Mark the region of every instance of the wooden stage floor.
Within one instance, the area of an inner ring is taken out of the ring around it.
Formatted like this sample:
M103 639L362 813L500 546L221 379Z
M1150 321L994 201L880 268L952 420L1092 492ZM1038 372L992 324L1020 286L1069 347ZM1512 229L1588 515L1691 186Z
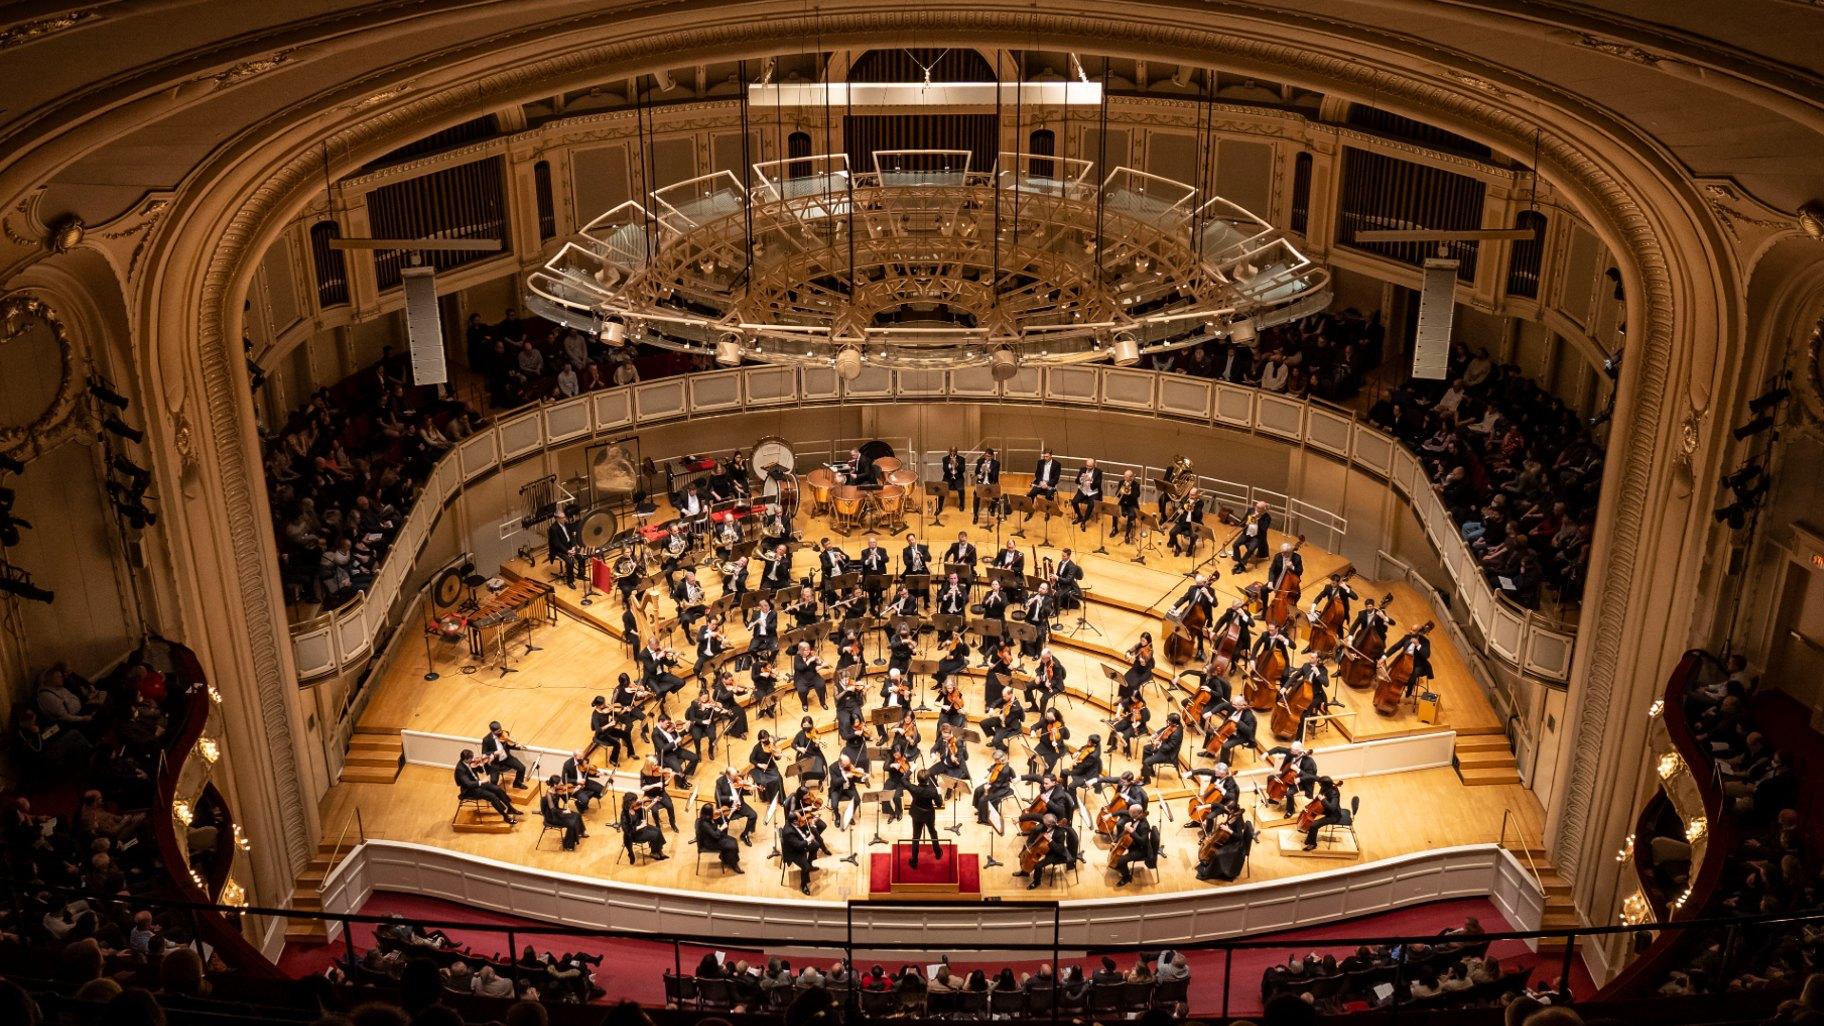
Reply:
M359 727L368 735L410 730L479 738L490 720L501 720L523 744L571 749L587 744L590 697L609 693L619 672L639 673L619 635L619 595L600 595L585 609L581 592L558 586L559 624L536 632L537 651L526 653L523 634L513 645L515 673L502 677L490 658L476 662L454 645L435 653L441 680L426 683L423 645L398 643L378 673ZM765 824L742 854L746 875L725 875L710 863L696 876L692 846L667 845L680 858L632 867L614 864L618 840L609 811L594 807L587 818L591 834L576 853L562 852L552 838L535 851L536 817L507 834L455 833L450 826L452 799L448 767L408 766L392 784L341 782L323 799L326 830L336 832L359 809L367 836L420 843L547 870L598 876L649 886L796 898L796 878L782 888ZM1095 555L1098 531L1075 532L1063 517L1052 520L1048 542L1037 518L1019 541L1030 561L1070 544L1087 572L1089 629L1071 633L1073 613L1051 640L1078 698L1062 705L1075 742L1094 732L1107 738L1108 690L1101 666L1126 667L1125 652L1144 630L1159 638L1159 614L1183 592L1192 560L1158 550L1136 565L1133 548L1109 538L1109 555ZM1470 787L1449 767L1346 780L1342 794L1362 801L1357 830L1362 860L1370 861L1447 846L1495 841L1510 810L1509 841L1523 847L1539 847L1544 815L1534 795L1518 783ZM1336 687L1347 710L1334 733L1312 739L1318 746L1454 729L1460 737L1498 734L1500 723L1446 634L1433 634L1434 689L1441 697L1439 722L1422 724L1409 704L1393 717L1375 715L1366 694ZM1166 853L1156 880L1142 873L1126 888L1115 888L1103 842L1084 830L1086 864L1077 880L1043 894L1060 898L1097 898L1218 886L1194 880L1195 831L1184 827L1186 788L1167 773L1157 784L1172 817L1159 823ZM875 831L874 807L859 816L852 843L865 854L856 868L839 860L851 850L851 834L833 829L827 836L836 856L821 859L812 899L842 901L867 896L865 852ZM1348 863L1282 855L1272 827L1255 846L1249 880L1273 880L1330 870ZM996 535L951 508L940 525L915 514L910 526L937 555L964 529L987 558ZM1362 595L1394 594L1393 617L1404 627L1436 617L1414 589L1358 579L1353 584ZM959 848L987 856L992 835L967 805L957 810ZM725 743L696 775L705 792L723 764L744 765L753 739ZM1214 562L1220 602L1227 604L1247 584L1264 578L1265 563L1236 579L1226 558ZM1345 560L1306 544L1307 597ZM865 543L865 534L843 539L823 519L800 516L799 533L810 544L827 535L855 554ZM1026 894L1011 865L984 873L984 896ZM796 727L799 711L788 687L776 724L789 735ZM514 560L502 574L550 578L549 569ZM980 677L964 682L971 718L981 715ZM993 842L1002 862L1015 863L1012 833ZM879 832L889 840L907 835L909 821L883 823ZM896 568L904 534L880 537ZM679 824L688 838L695 809L678 799ZM815 564L808 544L795 554L800 574ZM1163 699L1150 691L1155 727L1164 720ZM979 745L969 763L979 777L988 761ZM718 575L701 574L710 599L719 592ZM920 720L928 746L936 731L931 713ZM1138 760L1113 756L1112 772L1135 767ZM833 714L815 711L817 725L832 731ZM1024 770L1026 748L1015 742L1014 767ZM730 639L744 643L746 629L731 623ZM775 722L758 717L751 728L775 730ZM682 635L672 635L673 647L689 652ZM1260 741L1273 743L1263 715ZM1190 738L1184 751L1189 759L1200 739ZM1159 670L1168 679L1173 668L1161 658ZM952 822L946 807L939 827Z

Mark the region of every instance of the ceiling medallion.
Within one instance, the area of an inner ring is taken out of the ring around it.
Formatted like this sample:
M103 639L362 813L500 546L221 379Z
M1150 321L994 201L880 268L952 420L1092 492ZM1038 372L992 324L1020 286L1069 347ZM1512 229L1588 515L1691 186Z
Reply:
M964 150L882 150L870 172L852 172L844 154L807 155L754 165L751 191L731 172L718 172L653 191L649 203L625 202L590 221L527 280L532 310L571 327L716 357L719 362L817 363L857 374L861 365L930 369L989 364L1004 376L1018 363L1135 362L1142 356L1221 337L1242 321L1257 329L1322 310L1329 302L1329 274L1266 222L1231 202L1169 179L1117 166L1098 184L1088 160L1003 152L990 170L972 170Z
M48 304L29 294L16 294L0 301L0 412L0 454L23 459L52 447L59 429L69 421L80 393L73 346L62 321Z

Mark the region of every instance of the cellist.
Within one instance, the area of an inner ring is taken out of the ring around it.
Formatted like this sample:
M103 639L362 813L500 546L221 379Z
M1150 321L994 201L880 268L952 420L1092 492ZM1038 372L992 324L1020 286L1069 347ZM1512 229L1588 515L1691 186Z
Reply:
M1306 838L1303 851L1316 850L1318 833L1324 826L1348 824L1350 815L1343 805L1339 789L1335 780L1327 776L1320 776L1316 782L1318 792L1313 802L1321 803L1320 814L1308 823L1301 817L1299 825L1305 828ZM1304 815L1308 816L1312 810L1308 808Z
M1136 863L1141 863L1152 869L1157 869L1159 850L1159 840L1157 828L1147 819L1147 811L1143 806L1130 807L1128 820L1117 834L1115 849L1119 854L1111 860L1111 867L1117 870L1119 875L1114 886L1124 886L1132 881L1132 866Z
M1020 858L1021 869L1015 872L1014 877L1028 877L1027 889L1036 889L1043 877L1047 865L1069 865L1074 862L1071 832L1056 815L1048 813L1041 820L1034 822L1023 843Z
M1191 773L1192 778L1202 778L1208 781L1204 791L1190 801L1190 812L1185 824L1187 828L1199 825L1208 815L1217 814L1221 808L1237 804L1240 796L1239 785L1227 764L1220 762L1214 768L1194 768Z
M1223 743L1217 756L1220 763L1233 764L1233 754L1237 748L1254 749L1257 744L1258 719L1253 710L1244 704L1238 705L1231 702L1220 705L1215 711L1235 721L1236 729Z
M1173 712L1168 715L1166 724L1160 729L1143 749L1141 773L1143 782L1150 782L1158 765L1177 764L1183 741L1183 727L1180 713Z
M1275 776L1284 775L1289 767L1296 770L1297 778L1286 791L1284 808L1288 817L1296 812L1295 795L1302 793L1308 798L1313 797L1319 778L1316 760L1301 742L1294 742L1289 746L1278 746L1268 749L1266 757L1273 764Z
M1301 734L1307 721L1316 716L1324 715L1333 704L1328 697L1329 673L1318 658L1313 658L1291 673L1282 691L1288 694L1296 690L1301 684L1309 683L1311 688L1311 700L1301 712L1299 725Z
M1196 871L1197 879L1205 881L1232 881L1238 878L1246 863L1255 835L1254 827L1238 809L1231 814L1206 818L1199 848L1199 860Z

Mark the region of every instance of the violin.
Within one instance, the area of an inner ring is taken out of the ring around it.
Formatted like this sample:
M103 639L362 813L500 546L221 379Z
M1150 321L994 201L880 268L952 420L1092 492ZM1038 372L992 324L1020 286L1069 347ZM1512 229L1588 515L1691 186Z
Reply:
M1178 729L1178 725L1169 722L1156 732L1145 748L1150 752L1159 750L1172 739Z
M947 702L951 710L959 713L963 711L965 699L958 686L952 681L947 684L942 698Z

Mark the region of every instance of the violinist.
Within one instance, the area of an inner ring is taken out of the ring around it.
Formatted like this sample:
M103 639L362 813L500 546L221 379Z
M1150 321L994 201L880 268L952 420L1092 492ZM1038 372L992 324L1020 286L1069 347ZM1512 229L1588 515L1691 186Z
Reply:
M1011 644L999 639L990 639L995 644L989 653L988 665L985 673L984 706L991 709L1002 704L1003 691L1010 690L1012 676L1013 650Z
M821 824L807 812L801 811L782 832L782 859L786 865L797 867L800 871L800 891L807 896L810 892L810 882L815 869L814 863L819 853L830 853L817 826Z
M1252 629L1255 621L1253 615L1247 610L1245 600L1238 600L1211 624L1211 636L1221 638L1231 623L1239 623L1239 632L1235 649L1237 655L1235 665L1239 664L1243 655L1250 651L1253 642Z
M908 789L911 799L912 838L911 867L917 868L921 836L929 836L933 857L940 859L944 856L938 838L935 823L936 812L942 805L942 794L933 783L931 771L921 770Z
M776 655L778 647L778 616L770 599L761 596L756 603L746 623L749 634L748 652L754 659L770 663Z
M1168 715L1167 722L1144 748L1142 754L1141 780L1150 783L1158 765L1176 765L1183 742L1183 731L1181 717L1176 711Z
M659 810L669 817L671 829L675 832L677 827L674 803L666 789L672 773L660 764L656 756L649 756L643 764L639 776L639 781L641 796L647 807L654 810L652 817L656 825Z
M1124 700L1121 714L1114 723L1111 733L1116 738L1120 738L1121 752L1124 757L1130 756L1132 752L1132 745L1148 733L1150 722L1150 709L1144 699L1137 693Z
M789 587L792 581L791 570L792 559L790 549L786 543L781 542L773 546L770 551L762 556L766 564L761 576L761 585L764 589L774 591Z
M487 802L510 826L516 824L519 817L505 791L492 781L484 781L478 771L479 765L486 757L478 757L471 751L466 749L461 752L453 773L460 799L477 799Z
M1431 648L1429 639L1424 629L1409 632L1384 652L1381 661L1382 673L1403 653L1410 649L1412 654L1412 671L1402 697L1409 700L1423 684L1435 678L1430 658Z
M1214 815L1205 819L1199 845L1199 860L1196 870L1197 879L1205 881L1232 881L1238 878L1246 864L1256 833L1254 826L1238 808L1220 815Z
M1302 743L1294 742L1289 746L1276 746L1267 750L1266 757L1274 767L1274 776L1288 779L1289 785L1286 789L1284 806L1287 816L1294 815L1296 811L1296 796L1301 793L1308 798L1313 797L1320 778L1316 761Z
M1045 648L1039 654L1039 660L1033 671L1032 678L1025 688L1024 693L1028 703L1035 709L1044 710L1055 699L1063 694L1067 672L1050 648Z
M668 717L661 717L652 735L655 753L661 764L681 777L686 778L692 777L701 761L701 755L685 745L684 738L689 736L683 723Z
M889 822L896 822L904 813L903 795L912 785L913 764L920 758L920 737L915 716L908 710L904 714L885 745L887 749L884 788L892 797L882 804L888 814Z
M591 701L590 727L592 740L590 748L601 747L607 749L612 764L618 765L624 750L626 754L637 756L632 735L631 722L633 712L630 706L611 703L605 696L597 695ZM624 672L620 676L623 688L628 682L628 676ZM621 693L617 690L617 700Z
M820 671L823 664L823 659L815 654L809 641L800 641L793 658L793 684L801 705L801 710L808 712L808 698L813 692L818 697L820 709L828 709L827 684Z
M642 674L641 683L657 697L660 712L665 713L669 695L683 688L685 681L671 670L677 662L676 654L663 646L655 635L641 652L639 659Z
M774 742L768 731L763 729L758 732L756 742L750 751L748 779L756 786L759 800L769 805L779 800L782 792L783 778L778 768Z
M651 805L651 800L629 790L622 797L619 821L624 848L631 862L635 855L634 844L647 844L655 862L669 858L664 852L664 834L657 825L649 820L647 812Z
M889 723L894 717L894 710L902 714L911 707L912 687L908 679L897 669L889 668L881 692L881 714L876 717L877 744L884 747L890 743Z
M540 813L545 824L562 829L562 850L574 852L580 839L587 836L580 812L574 807L573 792L568 785L564 784L560 775L553 774L546 780L546 788L540 799Z
M707 802L701 805L695 828L695 836L699 852L718 854L721 864L736 875L746 872L740 866L740 845L736 838L730 834L726 819L719 809Z
M1124 700L1131 696L1138 694L1151 679L1156 663L1152 636L1150 632L1142 632L1139 640L1127 653L1130 663L1123 676L1123 684L1120 697Z
M1004 754L1007 749L1007 741L1023 732L1026 713L1019 700L1018 692L1011 688L1002 688L1000 705L988 707L990 714L981 721L981 732L990 745Z
M957 573L952 572L947 575L945 583L938 596L937 612L941 614L955 616L964 615L968 610L969 589L961 581Z
M764 715L777 706L768 701L778 687L778 672L771 658L763 659L757 657L751 661L749 671L752 691L758 707Z
M823 796L814 791L806 784L801 782L785 802L785 812L788 823L802 822L810 830L821 837L828 825L819 815L824 806Z
M1143 806L1130 806L1127 821L1117 833L1116 847L1121 853L1114 859L1113 866L1119 873L1115 886L1124 886L1132 881L1132 866L1137 863L1144 864L1150 869L1157 869L1159 854L1159 837L1157 829L1147 818L1147 809Z
M850 751L845 749L830 773L828 786L832 805L838 816L840 826L846 826L853 818L860 805L860 787L867 782L868 772L856 764Z
M957 540L946 549L943 558L945 565L962 565L970 567L972 572L978 560L978 554L976 546L968 540L967 532L958 532Z
M902 675L908 673L917 642L913 627L909 624L902 624L895 631L889 642L888 660L889 676L896 671Z
M756 785L746 780L736 768L728 767L716 782L714 792L714 803L718 808L729 810L726 819L741 819L745 821L744 829L739 838L740 842L749 846L758 821L758 814L742 795L757 791Z
M498 720L488 725L488 732L480 741L481 754L489 760L485 769L491 783L498 785L500 779L508 769L514 772L514 778L510 788L517 790L523 787L527 767L512 752L524 749L524 746L514 741Z
M1056 815L1048 813L1026 833L1020 860L1022 868L1013 875L1028 878L1027 889L1036 889L1043 877L1045 867L1052 865L1070 865L1074 862L1071 832Z
M1235 751L1239 749L1253 750L1257 745L1258 718L1252 708L1230 702L1219 707L1217 711L1225 716L1225 722L1233 719L1237 728L1223 743L1217 756L1219 762L1233 764Z
M730 739L745 739L749 730L747 713L739 699L741 691L734 683L732 674L726 670L720 670L717 675L712 692L712 696L720 711L720 715L726 722L724 733Z
M1043 764L1047 773L1053 772L1061 758L1066 754L1070 732L1059 710L1054 707L1044 709L1033 729L1033 751L1035 761Z
M1316 781L1317 789L1316 801L1322 803L1322 814L1307 826L1304 851L1316 850L1319 832L1323 827L1331 825L1345 825L1350 822L1350 813L1343 805L1339 788L1335 780L1327 776L1319 776Z
M968 754L966 745L961 739L958 729L945 725L940 727L939 735L930 752L933 762L933 773L965 781L969 779L967 760Z
M590 804L603 796L611 777L589 764L585 750L576 750L562 765L560 775L561 782L570 789L575 798L578 814L586 813Z
M953 445L942 459L940 471L942 481L949 493L955 497L959 512L963 510L967 471L966 461L957 448ZM933 514L941 515L944 509L944 499L941 495Z
M1123 472L1123 476L1115 487L1115 496L1121 522L1120 530L1125 542L1132 544L1135 530L1140 501L1141 488L1133 470L1129 468Z
M800 771L800 780L808 779L823 780L828 774L828 761L820 743L817 739L812 719L808 715L801 718L800 729L793 737L791 743L797 762L803 764L807 759L811 763Z
M707 686L700 685L696 699L687 709L685 717L693 749L700 762L704 742L708 741L709 757L715 759L718 722L723 712L722 706L717 703ZM694 763L690 772L684 775L694 775Z
M1233 574L1241 574L1247 571L1249 561L1266 557L1269 543L1268 536L1272 523L1268 502L1259 499L1249 514L1232 550L1234 562L1232 569Z
M965 699L960 687L955 678L940 674L938 688L938 719L940 727L948 727L960 731L966 726L967 718L963 708Z
M941 643L944 650L935 669L935 675L941 678L950 677L963 672L967 668L969 660L969 646L960 630L955 635L946 639Z
M1173 555L1179 555L1182 544L1184 555L1189 555L1194 550L1198 529L1202 527L1205 511L1205 505L1199 488L1193 485L1177 503L1173 511L1168 539L1168 546Z
M858 674L858 670L839 670L837 681L838 687L835 705L838 737L846 738L853 734L858 733L863 716L863 706L865 698L865 689L858 676L851 676L852 672Z
M973 794L973 801L976 811L976 817L979 824L995 826L998 832L998 814L991 819L990 812L998 809L999 805L1014 794L1014 777L1007 751L1001 750L995 752L992 763L982 784L977 786Z
M1168 612L1168 618L1181 623L1193 607L1202 608L1206 621L1213 615L1215 600L1211 574L1199 572L1185 592ZM1204 654L1205 632L1195 632L1195 652L1192 658L1201 659Z
M1071 500L1071 505L1075 514L1072 522L1075 527L1086 527L1094 515L1103 490L1103 471L1097 467L1094 458L1086 458L1082 467L1076 476L1076 491Z
M1066 783L1074 798L1080 802L1081 791L1089 782L1101 776L1103 768L1101 741L1099 734L1091 734L1071 755L1067 768L1068 772Z

